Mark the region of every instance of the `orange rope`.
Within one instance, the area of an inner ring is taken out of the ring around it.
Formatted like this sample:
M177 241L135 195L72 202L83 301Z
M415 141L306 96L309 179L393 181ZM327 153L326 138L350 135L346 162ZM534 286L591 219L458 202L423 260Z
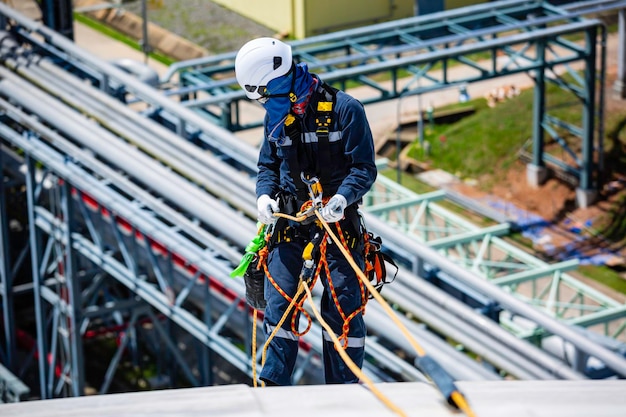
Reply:
M362 282L359 280L362 303L360 307L347 316L344 312L338 300L332 280L326 257L328 239L328 233L325 233L320 245L320 259L311 284L309 288L313 288L322 268L323 268L328 282L331 295L335 305L343 321L342 329L342 333L339 337L342 342L343 349L347 348L349 328L350 321L359 313L364 314L366 304L368 299ZM305 300L304 298L296 303L296 308L293 312L291 318L291 330L297 336L302 336L308 332L313 324L310 316L303 306ZM260 258L259 262L263 261L264 270L268 279L272 285L286 300L291 301L289 295L284 292L269 273L266 261L267 245L263 248L266 253ZM297 328L297 322L298 312L301 312L307 318L307 327L303 332L299 332ZM300 222L309 217L307 216L291 216L281 213L275 213L275 216L281 217ZM335 225L343 247L348 251L348 245L338 222ZM300 213L305 212L311 208L312 202L309 200L301 206Z
M357 275L360 281L374 298L378 301L415 350L418 356L425 356L426 352L415 340L404 325L396 316L394 312L382 297L356 263L351 255L340 228L337 226L339 237L334 233L327 222L326 223L317 208L310 213L298 216L291 216L280 213L274 213L278 217L282 217L301 222L311 215L315 215L320 223L326 231L324 243L329 235L351 266ZM264 345L262 365L264 364L266 352L269 342L281 326L303 289L306 293L306 296L317 319L332 339L336 349L348 368L365 383L375 396L389 408L400 416L405 417L406 414L379 391L373 383L350 358L345 351L345 343L340 340L329 325L323 319L314 305L311 290L305 283L301 282L296 293L284 315ZM327 262L325 262L325 270L333 298L344 321L342 337L346 334L346 325L359 311L363 310L367 299L363 296L366 290L362 289L362 296L365 300L360 309L346 317L339 305L334 289L328 268ZM451 396L453 400L468 417L475 417L474 413L460 392L454 391ZM322 265L318 265L315 274L316 279ZM269 276L266 264L266 258L264 258L264 269ZM324 244L324 259L326 249ZM298 303L301 309L303 304ZM280 288L276 285L277 291Z
M292 298L279 286L269 272L266 262L264 262L263 267L268 280L272 285L289 303L293 303L296 307L292 314L290 324L291 322L291 329L294 334L298 336L302 336L308 332L312 324L312 320L309 314L302 306L304 302L304 298L298 301L293 301L297 299L296 297ZM306 329L302 332L298 332L296 320L298 316L298 313L302 313L305 317L307 321L307 325ZM311 283L311 288L313 287L316 281L318 275L315 275Z
M382 306L407 339L419 356L424 356L426 351L417 343L400 320L396 317L395 313L369 281L368 279L360 269L349 252L341 245L339 240L335 234L332 231L327 223L323 221L321 214L315 210L315 214L320 220L327 231L331 238L337 245L363 283L374 297Z

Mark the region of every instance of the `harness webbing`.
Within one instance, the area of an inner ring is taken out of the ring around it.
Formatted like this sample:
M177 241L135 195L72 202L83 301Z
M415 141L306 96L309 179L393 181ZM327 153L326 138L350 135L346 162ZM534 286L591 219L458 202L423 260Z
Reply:
M317 144L317 156L313 159L308 159L307 147L303 142L304 127L301 120L292 116L285 124L285 131L292 141L292 151L288 160L289 168L292 179L296 187L298 198L303 201L307 199L308 194L306 185L299 176L301 172L305 172L308 177L317 177L323 185L328 184L331 178L332 172L328 167L332 164L329 139L330 135L330 129L333 128L337 90L322 82L313 95L310 102L315 108L315 117ZM308 167L314 165L315 172L307 172L303 168L305 159Z
M445 398L449 404L461 410L469 417L476 417L464 396L458 389L454 381L438 363L431 358L412 336L404 324L400 321L391 307L382 297L357 264L353 258L337 224L338 234L334 233L329 224L324 220L317 207L313 207L312 213L325 231L323 242L330 238L335 244L358 276L360 283L366 287L368 292L377 300L391 319L409 342L417 354L416 364L425 375L429 376ZM266 341L263 351L262 363L264 366L266 352L270 342L280 329L292 309L297 304L298 311L304 311L302 303L297 301L302 293L306 293L305 299L309 300L313 313L331 338L338 353L352 372L365 383L374 395L389 408L400 416L405 417L405 413L388 399L373 383L350 358L345 351L347 344L338 338L331 327L326 323L317 310L312 298L311 289L320 271L320 262L309 285L301 278L295 296L290 298L290 303L283 316ZM298 216L292 216L275 212L275 216L298 222L302 222L308 219L311 213L307 212ZM259 256L266 274L270 280L269 272L267 268L267 244L264 253ZM343 332L347 335L345 328L345 322L349 323L354 314L347 316L341 311L344 321ZM363 300L362 309L367 301L364 288L360 292ZM329 284L332 288L332 281L326 268ZM256 361L256 351L253 345L253 360ZM333 293L333 298L338 305L337 297ZM292 332L294 325L292 315ZM310 328L310 324L305 332Z
M319 178L322 185L328 184L330 180L331 172L328 168L332 163L330 151L329 138L330 130L333 125L333 119L336 101L336 90L324 83L321 87L325 101L318 101L316 104L316 113L315 117L316 127L316 134L318 141L318 155L316 161L316 171L314 174Z
M326 257L326 253L328 244L328 235L326 232L321 240L319 248L320 257L312 279L308 286L312 289L317 281L322 270L323 269L328 282L330 293L336 308L340 315L343 321L342 328L342 333L339 337L345 349L348 345L348 335L350 322L356 315L360 313L364 314L366 305L368 300L367 292L362 282L359 279L359 283L361 298L361 306L349 314L344 313L337 296ZM259 251L259 266L263 266L267 279L280 295L296 307L291 313L290 325L292 333L297 336L304 336L310 329L312 324L312 320L309 314L303 307L306 298L290 297L278 284L270 274L267 264L267 258L269 251L269 242L270 236L267 237L268 243ZM339 223L336 223L337 234L343 247L348 250L349 247ZM307 326L301 333L298 329L298 316L299 312L303 314L307 321ZM307 211L311 204L310 200L302 205L301 212ZM265 344L269 344L270 339L268 339ZM288 314L287 310L284 314Z

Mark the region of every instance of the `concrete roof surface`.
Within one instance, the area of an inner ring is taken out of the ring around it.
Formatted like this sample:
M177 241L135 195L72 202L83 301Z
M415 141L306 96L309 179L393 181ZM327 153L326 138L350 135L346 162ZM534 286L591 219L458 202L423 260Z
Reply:
M363 385L316 385L285 387L252 388L246 385L222 386L178 389L32 401L0 405L0 415L7 417L87 416L92 417L159 416L194 417L199 416L222 417L230 416L245 417L316 417L323 416L360 417L371 416L382 417L399 415L388 408ZM582 381L460 381L457 385L477 417L626 417L626 380ZM435 417L463 416L462 412L450 408L436 389L427 383L382 383L375 386L408 416Z

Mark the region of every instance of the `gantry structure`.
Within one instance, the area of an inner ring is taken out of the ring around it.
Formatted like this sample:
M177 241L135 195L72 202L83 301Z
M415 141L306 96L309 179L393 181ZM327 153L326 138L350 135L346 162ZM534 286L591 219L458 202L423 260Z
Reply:
M308 64L310 70L320 74L325 81L344 89L360 87L359 98L366 104L426 93L520 73L528 74L534 81L534 98L528 179L533 184L541 184L546 180L549 166L577 179L579 205L586 206L594 202L603 177L603 131L605 60L606 28L597 20L582 17L614 11L624 7L621 1L591 1L557 7L546 1L496 1L460 9L424 15L310 38L293 42L294 59ZM206 115L231 130L243 129L262 124L262 119L251 120L241 105L246 99L236 84L233 73L235 52L186 61L173 65L161 82L170 83L176 74L177 80L169 92L185 101L185 105ZM546 89L550 83L571 93L570 104L581 114L575 121L562 119L557 112L562 103L551 103ZM545 151L547 143L558 143L566 156L558 157Z
M4 331L1 351L3 363L17 377L36 367L39 399L85 394L85 345L105 334L117 334L119 342L105 367L105 377L96 391L107 393L126 351L140 367L141 352L148 351L156 358L170 384L208 385L253 377L250 355L253 343L250 330L259 324L245 304L243 282L229 277L250 239L256 234L254 192L256 151L187 103L170 100L160 91L82 50L66 38L0 4L0 12L10 34L3 43L0 82L2 180L0 198L2 263L0 272ZM515 222L495 216L492 226L475 226L438 203L451 197L443 191L417 195L382 177L366 199L363 216L369 228L382 236L386 247L402 266L396 283L385 287L384 294L395 306L411 331L456 379L487 380L511 376L521 379L577 379L607 375L626 376L624 353L625 305L600 294L566 273L577 264L575 259L555 264L539 261L503 240ZM369 304L367 316L369 330L365 371L379 381L416 381L425 378L414 366L412 349L392 330L377 304ZM321 328L314 324L303 340L294 382L316 382L320 379ZM15 303L24 297L33 299L33 335L16 327ZM572 19L560 35L598 27L598 22ZM358 66L329 71L326 76L339 82ZM549 349L552 343L572 354L560 358ZM463 353L463 348L483 358L481 365ZM25 361L16 359L26 344L30 357ZM223 368L229 369L230 380L224 380ZM457 342L453 347L444 338Z

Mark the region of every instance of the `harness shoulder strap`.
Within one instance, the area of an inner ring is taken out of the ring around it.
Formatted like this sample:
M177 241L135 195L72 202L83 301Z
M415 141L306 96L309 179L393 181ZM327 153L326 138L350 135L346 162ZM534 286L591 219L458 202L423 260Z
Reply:
M327 184L330 180L331 170L328 169L332 162L331 158L329 140L330 129L332 128L335 111L337 89L334 88L323 82L321 86L321 93L316 105L316 113L315 117L316 129L316 134L318 142L318 156L316 170L322 184Z

